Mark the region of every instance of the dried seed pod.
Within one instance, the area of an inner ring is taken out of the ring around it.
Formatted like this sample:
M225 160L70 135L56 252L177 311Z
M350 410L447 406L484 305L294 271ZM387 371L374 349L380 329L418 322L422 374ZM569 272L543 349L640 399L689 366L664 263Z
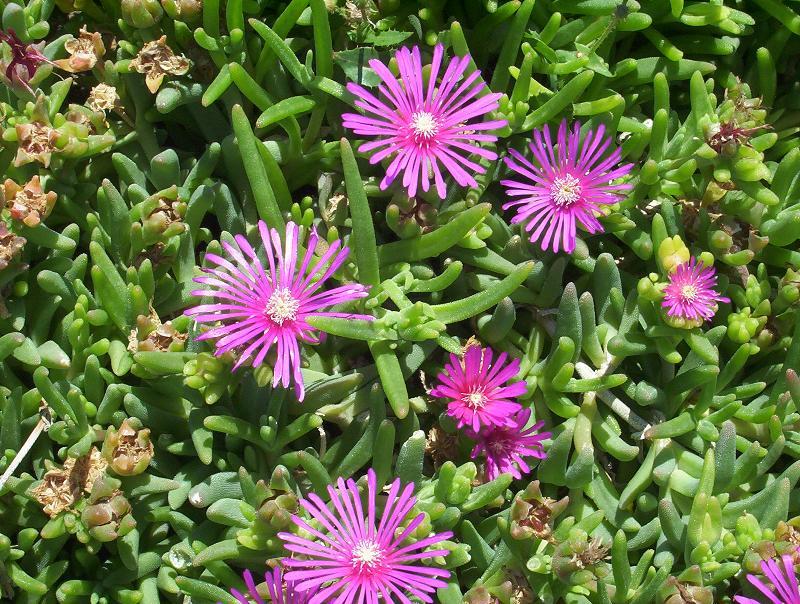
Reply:
M108 429L103 445L102 454L107 461L112 471L121 476L132 476L140 474L147 468L154 454L154 447L150 439L150 430L142 428L141 421L136 418L126 418L117 431L113 426Z

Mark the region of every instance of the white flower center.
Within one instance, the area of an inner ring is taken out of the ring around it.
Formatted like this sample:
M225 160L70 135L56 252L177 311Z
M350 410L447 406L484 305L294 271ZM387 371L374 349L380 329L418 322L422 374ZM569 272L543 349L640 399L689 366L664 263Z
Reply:
M572 175L567 175L560 177L554 179L550 189L551 198L556 205L560 207L569 207L574 203L580 199L581 193L581 185L579 179Z
M488 399L482 392L478 391L463 394L462 400L465 404L474 410L480 409L484 407Z
M294 321L297 317L297 313L301 303L294 297L289 289L285 288L277 288L272 293L266 305L265 310L268 317L276 324L281 325L287 321Z
M682 297L689 301L694 300L697 295L697 288L693 285L686 285L682 287L681 292Z
M379 565L382 560L383 556L382 550L376 542L372 540L361 540L353 549L351 555L351 562L354 567L360 570L368 569L372 569Z
M434 115L429 112L423 111L413 113L411 121L411 128L417 137L428 140L435 136L438 131L437 121Z

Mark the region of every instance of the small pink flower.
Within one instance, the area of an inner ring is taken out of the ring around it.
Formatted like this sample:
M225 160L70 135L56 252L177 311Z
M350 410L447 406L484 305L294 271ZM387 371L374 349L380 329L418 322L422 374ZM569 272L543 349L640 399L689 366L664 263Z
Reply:
M328 485L329 505L313 492L299 503L321 528L315 528L299 517L292 516L295 524L315 538L309 539L285 532L278 534L287 549L301 557L284 559L283 564L292 569L285 577L300 589L318 589L308 604L338 604L392 602L411 604L409 596L428 603L432 602L431 593L447 585L444 580L450 576L449 571L417 564L422 560L448 555L449 549L431 550L425 549L452 537L450 532L437 534L403 545L426 517L421 513L413 517L407 526L403 527L416 503L413 484L408 484L402 491L399 478L393 482L379 512L376 502L379 496L375 472L371 469L367 473L366 518L357 484L352 479L345 481L339 477L336 487Z
M284 583L282 569L277 567L271 572L265 573L265 581L270 597L271 604L307 604L314 592L301 591L297 589L293 582ZM265 600L260 596L250 570L245 570L243 577L251 600L235 589L231 589L231 594L242 604L266 604Z
M661 306L668 309L667 315L671 317L678 317L689 320L708 320L714 317L717 307L717 302L730 302L729 298L719 295L714 289L717 283L715 269L698 262L695 258L691 258L689 263L679 264L670 275L670 282L664 290L664 299Z
M207 288L191 292L196 296L206 296L216 299L215 303L198 305L184 312L200 323L222 323L199 336L199 340L216 339L216 352L218 356L235 349L241 349L234 370L252 356L252 367L262 364L273 345L276 350L273 385L287 387L293 378L298 399L302 401L304 394L299 341L318 344L319 340L306 318L316 316L340 317L370 320L369 316L323 311L327 307L368 296L367 288L359 284L347 284L322 292L321 286L345 261L350 248L340 248L341 242L336 240L316 259L315 254L320 239L315 230L310 235L305 253L300 264L299 241L299 227L291 222L286 225L285 247L277 231L259 220L258 227L268 263L266 270L254 249L242 235L235 235L236 244L222 243L231 260L212 254L205 255L217 268L202 268L207 275L193 279Z
M353 130L356 134L377 138L360 146L359 152L375 152L370 159L372 165L394 155L380 184L381 189L386 189L402 171L402 182L410 197L414 197L421 183L422 190L428 192L432 176L439 197L445 199L446 189L442 168L451 174L460 186L478 186L473 175L485 173L485 169L468 158L472 154L492 160L497 158L497 154L478 145L496 141L497 137L486 132L503 127L508 123L504 120L469 122L498 108L501 94L493 93L478 97L486 88L478 70L464 76L470 61L470 56L452 58L439 79L445 49L440 43L434 49L427 86L424 80L419 48L401 48L395 55L399 67L400 83L383 63L374 59L368 63L383 81L378 88L384 99L379 98L358 84L350 82L346 88L359 99L354 103L368 115L349 113L343 115L343 126Z
M540 421L528 428L525 428L531 416L531 411L528 407L518 412L513 418L514 425L497 427L469 435L478 441L472 452L471 457L475 460L483 452L486 457L487 478L492 481L502 473L510 473L514 478L518 479L532 470L525 460L530 457L541 459L546 457L541 442L552 437L550 432L536 433L544 426L544 422Z
M800 604L800 588L795 572L791 555L784 555L781 557L782 563L782 568L776 560L762 560L761 565L762 571L771 586L758 577L752 574L747 574L747 580L766 597L765 603L778 604ZM739 604L760 604L758 600L737 595L734 599Z
M6 77L14 84L19 84L29 92L33 93L28 82L34 76L37 69L42 63L48 63L55 66L55 63L43 55L40 49L36 45L23 43L13 29L9 28L6 32L0 31L0 41L7 43L11 50L11 60L6 67L5 72Z
M515 150L509 149L510 156L505 158L506 165L520 176L522 180L503 180L507 195L514 199L504 204L502 209L517 208L511 223L526 222L525 230L531 233L530 242L539 242L542 250L552 249L556 253L562 249L569 254L574 250L578 222L590 233L602 232L603 228L596 216L601 214L601 206L617 203L621 197L619 192L632 188L628 183L612 184L611 181L624 177L630 172L633 164L617 165L621 159L621 149L617 148L605 156L612 142L611 137L605 137L605 126L601 123L596 131L590 130L582 142L580 131L581 124L576 121L570 133L565 119L559 127L556 147L552 141L549 126L545 126L543 132L535 129L530 147L533 154L533 163Z
M526 393L526 382L518 382L508 385L504 385L519 372L520 363L517 358L504 367L507 354L502 352L493 364L493 351L489 348L484 349L479 346L469 346L466 351L463 360L451 353L450 361L438 377L439 384L429 392L432 396L449 400L447 414L455 419L458 427L468 427L477 434L482 427L503 426L512 427L516 425L513 416L522 407L511 399Z

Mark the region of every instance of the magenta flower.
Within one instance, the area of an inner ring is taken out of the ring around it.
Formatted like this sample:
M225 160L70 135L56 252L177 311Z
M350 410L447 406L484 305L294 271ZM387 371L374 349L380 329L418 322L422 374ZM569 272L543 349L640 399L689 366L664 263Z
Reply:
M28 82L34 76L37 69L42 63L56 64L45 57L35 45L22 42L13 29L9 28L6 32L0 31L0 41L7 43L11 50L11 61L6 65L5 74L10 81L20 85L32 93L30 86Z
M210 253L205 255L216 267L202 269L206 275L193 279L207 288L191 292L196 296L206 296L216 299L215 303L198 305L184 312L200 323L221 323L200 336L199 340L216 339L216 356L235 349L240 352L234 370L252 356L252 367L260 365L274 345L276 352L273 385L287 387L293 379L297 396L302 402L304 394L299 341L318 344L319 340L305 319L315 316L341 317L370 320L368 316L322 311L327 307L368 296L367 288L359 284L349 284L320 292L322 285L344 263L349 251L347 247L340 249L340 241L334 241L317 260L314 255L320 239L315 230L311 232L306 251L299 266L299 227L291 222L286 225L285 248L276 229L268 229L264 221L259 221L258 226L268 264L266 269L247 240L241 234L235 237L236 244L222 243L223 248L229 253L230 260Z
M463 360L453 353L450 357L450 363L446 364L443 372L438 377L439 384L429 392L432 396L449 400L447 414L455 419L459 428L467 426L477 434L482 427L517 426L512 414L520 410L522 406L510 399L526 393L526 382L521 382L505 385L507 381L515 376L519 370L520 363L517 358L504 367L507 354L502 352L493 364L493 351L489 348L484 349L479 346L469 346L466 351Z
M546 457L541 442L551 437L551 432L536 433L545 425L543 421L536 422L532 427L525 428L531 416L530 408L524 408L513 417L514 426L493 427L480 433L470 433L471 437L478 441L471 454L472 459L477 458L481 452L486 455L486 467L488 480L493 480L503 473L510 473L514 478L518 479L532 470L525 460L530 457L541 459Z
M769 581L770 586L753 574L747 574L747 580L767 598L766 602L773 604L800 604L800 587L795 572L791 555L783 555L781 559L783 564L783 568L774 560L762 560L761 564L762 572ZM757 600L737 595L734 599L739 604L760 604Z
M392 483L378 519L376 501L378 494L375 472L370 468L367 475L367 513L365 517L360 494L354 481L339 478L336 487L328 485L332 508L313 492L299 503L322 528L315 528L297 516L292 516L295 523L316 539L309 539L290 533L278 533L287 549L302 557L284 559L283 565L295 569L286 574L287 580L295 582L298 589L320 589L309 599L309 604L377 604L380 595L382 602L400 602L410 604L409 595L427 603L433 602L431 595L436 589L447 585L443 580L451 576L448 571L421 565L417 561L449 554L447 549L427 551L428 547L451 537L450 531L402 545L424 520L424 513L417 514L405 528L401 528L417 502L413 494L414 484L408 484L400 493L401 485L399 478Z
M410 197L414 197L421 183L422 190L428 192L432 176L439 198L445 198L446 190L442 168L450 174L460 186L478 186L473 175L485 173L485 169L468 158L473 154L486 159L497 159L496 153L483 148L478 144L497 141L497 137L486 132L506 126L506 120L469 122L498 108L499 93L480 95L486 88L478 70L464 76L470 60L469 56L452 58L440 76L444 50L441 44L435 46L427 86L424 80L419 48L401 48L395 55L399 67L400 83L383 63L374 59L368 62L383 82L378 88L384 99L377 97L358 84L350 82L346 88L359 99L354 103L368 115L349 113L343 115L343 126L353 130L356 134L377 138L360 146L359 152L374 152L369 161L374 164L394 155L380 184L381 189L386 189L402 171L402 182Z
M265 580L270 598L271 604L308 604L309 599L314 593L298 590L293 582L289 581L284 584L282 569L277 567L271 572L265 573ZM231 589L231 594L242 604L266 604L265 600L260 596L250 571L246 570L243 575L251 600L235 589Z
M715 269L698 262L695 258L691 258L688 264L679 264L669 276L670 282L664 290L664 299L661 306L668 309L667 313L668 317L678 317L689 320L701 321L713 318L717 308L717 302L730 302L729 298L719 295L714 289L717 283Z
M582 142L580 132L581 123L576 122L570 133L565 119L559 127L556 147L552 142L549 126L545 126L544 131L534 130L530 148L533 154L533 163L515 150L509 149L510 156L505 158L506 165L520 176L522 180L503 180L507 195L514 199L504 204L502 209L517 208L511 223L525 222L525 230L531 233L530 242L539 242L542 250L552 249L556 253L562 249L569 254L574 250L578 222L590 233L602 232L603 228L596 216L602 213L601 206L617 203L622 195L618 192L632 188L628 183L611 184L614 180L624 177L630 172L633 164L617 165L621 159L621 149L617 148L606 155L613 139L605 136L605 127L601 123L596 131L590 130Z

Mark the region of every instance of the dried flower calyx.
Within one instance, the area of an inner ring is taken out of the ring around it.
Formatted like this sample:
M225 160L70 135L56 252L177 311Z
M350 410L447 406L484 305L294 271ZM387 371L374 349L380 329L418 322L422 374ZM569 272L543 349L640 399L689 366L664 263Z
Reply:
M158 90L166 75L183 75L187 73L190 67L190 60L182 55L176 55L166 43L166 35L155 41L147 42L134 59L130 63L130 68L139 73L146 74L145 81L150 92L154 93Z
M5 269L21 252L26 242L26 239L18 236L9 230L5 222L0 221L0 270Z
M45 168L49 166L52 153L57 151L55 144L58 138L58 132L49 125L41 122L31 122L33 123L17 124L15 127L18 145L17 153L14 164L17 167L36 161L42 164Z
M126 418L118 430L111 426L107 432L103 445L102 454L113 472L122 476L132 476L140 474L147 468L154 454L154 447L150 439L150 430L142 428L141 422L136 418Z
M511 518L512 522L510 531L513 539L529 539L533 537L550 541L552 537L553 528L555 519L566 509L569 503L569 497L565 497L558 501L542 495L539 480L529 483L525 490L517 495L511 507Z
M96 448L92 448L89 454L79 458L68 458L62 468L54 468L45 473L40 483L30 492L33 496L43 507L43 511L51 517L55 517L63 511L73 508L74 504L81 498L83 492L90 492L98 478L103 474L108 464Z
M80 30L78 38L73 38L64 43L64 48L71 55L67 58L56 60L55 64L60 68L71 73L78 73L88 71L95 67L99 59L101 59L105 53L105 48L100 33L96 32L88 32L85 27Z
M117 479L111 477L105 474L93 486L89 499L89 505L82 511L81 520L93 538L101 542L109 542L125 535L135 528L136 522L131 513L131 506L120 489L121 482Z
M120 99L117 91L115 87L104 83L100 83L92 88L86 102L86 106L97 112L103 112L115 109L120 106Z
M133 353L141 351L183 351L187 335L176 330L170 320L162 324L158 316L153 311L150 316L138 315L136 322L136 327L132 329L129 338L128 350Z
M4 204L9 210L12 218L22 222L29 227L35 227L45 218L49 215L56 201L57 195L53 190L45 193L41 187L40 177L37 175L32 177L30 181L21 186L10 179L6 179L2 188L3 200Z

